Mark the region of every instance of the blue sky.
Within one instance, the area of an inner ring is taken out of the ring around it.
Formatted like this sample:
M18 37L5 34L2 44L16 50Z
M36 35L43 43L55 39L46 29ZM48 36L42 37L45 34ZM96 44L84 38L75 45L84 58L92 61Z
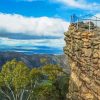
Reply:
M90 13L92 13L98 16L100 16L100 1L98 0L53 0L0 0L0 51L9 51L24 52L30 54L34 53L55 54L62 54L63 52L63 48L65 44L64 39L64 35L62 34L66 31L67 31L70 21L70 15L74 14L74 13L79 16L84 15Z

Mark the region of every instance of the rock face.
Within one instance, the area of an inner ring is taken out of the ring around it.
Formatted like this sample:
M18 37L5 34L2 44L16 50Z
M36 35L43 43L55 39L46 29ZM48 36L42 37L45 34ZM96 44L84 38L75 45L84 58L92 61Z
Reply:
M69 29L66 33L65 31L65 36L66 46L64 47L64 51L65 53L68 57L69 62L71 69L71 73L69 85L69 93L67 95L68 100L100 100L100 29L96 27L92 27L91 33L90 31L89 33L87 27L82 26L82 24L81 23L82 28L81 26L77 31L75 24L71 24L69 27Z

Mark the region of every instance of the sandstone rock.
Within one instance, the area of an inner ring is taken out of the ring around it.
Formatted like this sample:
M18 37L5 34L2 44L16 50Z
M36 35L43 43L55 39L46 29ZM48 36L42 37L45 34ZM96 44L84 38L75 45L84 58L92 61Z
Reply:
M91 28L94 29L90 31L92 32L87 32L89 31L88 28L89 23L86 23L86 24L82 22L78 24L80 25L78 30L76 30L76 24L71 24L69 27L68 33L67 31L65 34L66 38L65 39L66 45L64 49L65 54L68 55L71 68L71 77L69 85L69 92L67 96L69 99L70 100L100 100L100 32L100 28L95 27L93 23L91 23ZM96 29L98 30L95 30Z

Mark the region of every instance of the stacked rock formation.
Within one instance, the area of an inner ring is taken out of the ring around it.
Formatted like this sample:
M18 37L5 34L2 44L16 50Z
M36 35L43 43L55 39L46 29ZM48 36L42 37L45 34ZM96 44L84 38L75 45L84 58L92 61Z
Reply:
M65 36L66 46L64 47L64 51L67 56L68 56L69 62L71 69L71 73L69 85L69 93L67 95L68 100L100 100L100 32L99 28L95 27L94 28L92 24L92 28L91 32L89 32L87 26L86 28L84 23L81 23L81 24L78 30L76 28L76 24L71 24L67 32L65 32Z

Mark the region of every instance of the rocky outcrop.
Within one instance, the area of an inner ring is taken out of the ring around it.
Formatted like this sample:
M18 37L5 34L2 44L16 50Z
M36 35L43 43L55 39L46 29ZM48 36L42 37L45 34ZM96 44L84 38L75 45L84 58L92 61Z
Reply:
M76 26L75 24L71 24L67 32L65 32L65 36L66 46L64 47L64 51L65 53L68 57L69 62L71 69L71 73L69 85L69 93L67 95L68 100L100 100L100 29L96 27L95 26L94 28L92 24L92 29L91 32L89 32L87 26L86 28L84 23L82 23L77 31Z

